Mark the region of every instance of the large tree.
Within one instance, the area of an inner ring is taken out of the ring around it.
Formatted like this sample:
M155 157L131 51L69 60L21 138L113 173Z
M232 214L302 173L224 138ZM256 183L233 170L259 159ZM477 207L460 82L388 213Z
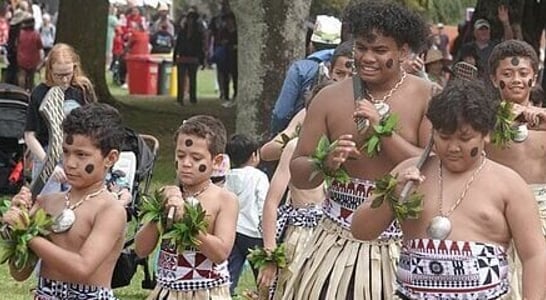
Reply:
M237 101L237 108L236 131L256 135L268 132L271 111L282 85L286 71L290 63L296 59L303 58L305 51L305 21L309 13L311 1L307 0L229 0L231 7L236 17L238 34L239 82Z
M105 57L107 20L108 14L109 4L108 0L65 0L60 2L57 29L56 42L62 42L72 45L80 55L83 68L95 86L95 90L97 94L99 101L112 104L116 104L109 90L105 76Z

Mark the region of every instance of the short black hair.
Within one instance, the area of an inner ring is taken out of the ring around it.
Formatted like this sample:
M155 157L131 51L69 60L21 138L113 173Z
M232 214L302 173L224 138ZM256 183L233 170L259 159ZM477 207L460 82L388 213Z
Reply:
M538 74L538 68L539 60L537 55L533 47L527 43L523 41L515 40L508 40L503 42L502 42L495 46L490 55L488 61L490 74L492 75L495 74L497 68L498 68L500 61L508 57L520 57L527 58L530 60L532 68L535 74Z
M353 42L351 39L350 41L346 41L338 45L334 51L331 59L330 60L330 64L332 68L335 65L336 61L339 57L345 57L352 58L353 54Z
M372 38L375 33L379 33L387 37L393 38L399 47L407 44L413 52L418 53L423 52L430 30L423 18L405 7L390 1L368 0L370 1L361 1L348 7L345 12L344 16L344 20L349 23L353 37L354 38L361 36L365 38Z
M125 138L125 131L122 125L122 120L119 111L111 106L101 103L92 103L74 109L67 115L62 124L64 136L67 137L74 135L82 135L90 138L92 142L101 152L104 157L112 150L119 150Z
M496 121L496 114L499 103L488 89L484 83L478 80L472 81L454 79L448 83L442 92L433 97L429 104L426 115L431 122L434 129L443 133L450 134L454 133L461 125L468 124L475 130L485 135L494 129Z
M226 147L226 152L229 156L232 164L232 167L237 168L241 167L251 158L252 154L257 152L260 146L257 140L249 135L241 134L235 134L230 137Z
M212 157L225 152L226 142L227 136L225 126L218 118L208 115L196 115L184 121L175 133L174 138L175 145L177 143L178 137L181 134L193 135L202 138L207 139L208 143L208 149Z

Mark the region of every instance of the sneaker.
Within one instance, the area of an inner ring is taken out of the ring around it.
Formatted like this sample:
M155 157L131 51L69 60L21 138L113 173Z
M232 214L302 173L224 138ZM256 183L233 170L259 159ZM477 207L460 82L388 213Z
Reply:
M230 108L236 105L235 104L233 101L227 101L221 104L222 106L222 107L226 108Z
M125 84L121 85L121 88L124 89L128 89L128 84L127 83L123 83Z

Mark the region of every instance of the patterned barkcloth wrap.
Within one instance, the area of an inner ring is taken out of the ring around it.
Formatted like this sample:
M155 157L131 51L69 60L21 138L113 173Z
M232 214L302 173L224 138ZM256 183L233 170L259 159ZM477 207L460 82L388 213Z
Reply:
M164 240L159 255L157 277L157 287L147 299L199 299L203 295L209 295L214 292L216 298L210 299L230 299L229 289L230 279L229 273L226 261L220 264L215 264L202 253L195 251L185 251L177 255L176 249L169 246L168 242ZM220 287L225 287L228 292L224 295L224 289ZM178 294L181 298L176 298Z
M445 300L492 299L498 299L502 296L506 296L510 292L508 256L505 248L497 245L476 242L443 240L417 239L403 242L397 275L398 289L397 293L403 299Z
M293 273L287 283L281 299L369 299L373 300L384 299L384 295L393 295L395 284L395 272L399 254L401 232L393 225L379 240L371 241L362 241L354 239L349 229L353 213L360 204L367 200L374 186L373 182L353 178L346 186L335 181L328 189L328 195L323 205L324 216L314 231L307 246L291 265L290 269Z
M522 283L522 265L520 260L515 251L514 247L511 247L509 254L510 263L513 267L512 268L513 271L511 281L512 292L515 297L514 299L522 299L523 290ZM541 221L543 234L546 238L546 184L531 184L529 186L533 193L538 206L540 219Z
M278 208L277 231L277 239L282 241L285 246L285 252L288 266L280 270L274 285L270 288L270 298L276 299L280 299L284 292L285 287L288 281L296 272L293 267L293 262L306 251L314 231L323 215L321 207L316 205L310 205L300 208L295 208L290 204L286 204Z
M82 284L70 283L39 277L34 299L37 300L77 300L81 299L96 300L117 300L114 295L112 290L108 288L85 285Z
M276 236L277 240L283 240L284 238L287 227L289 225L300 227L313 228L317 226L319 222L323 215L322 209L320 206L311 204L304 207L298 208L293 207L289 202L285 204L280 206L277 210L276 232Z

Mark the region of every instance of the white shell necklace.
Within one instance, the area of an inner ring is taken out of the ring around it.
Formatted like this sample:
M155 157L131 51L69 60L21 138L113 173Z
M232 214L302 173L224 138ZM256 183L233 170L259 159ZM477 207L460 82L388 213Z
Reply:
M104 185L101 189L85 196L75 204L70 205L70 190L65 195L65 206L61 213L55 217L54 221L51 227L52 232L59 234L68 231L72 227L76 220L76 216L74 210L78 208L82 203L88 200L97 196L107 189Z
M466 181L465 187L461 194L457 200L447 212L443 212L443 188L442 161L439 162L439 172L438 176L439 186L439 210L438 215L432 218L428 227L427 228L427 234L429 238L434 239L443 240L447 238L451 232L452 228L452 225L449 217L460 204L465 197L471 185L474 181L476 177L484 167L487 161L485 154L482 159L482 163L480 165L473 173L467 182Z

